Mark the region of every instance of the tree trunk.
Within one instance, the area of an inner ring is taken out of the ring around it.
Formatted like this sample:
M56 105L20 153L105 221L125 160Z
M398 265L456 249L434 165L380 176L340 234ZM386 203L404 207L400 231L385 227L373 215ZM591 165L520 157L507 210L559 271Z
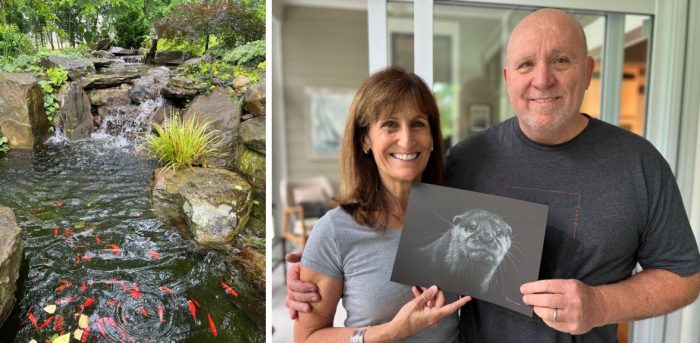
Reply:
M158 38L152 38L151 41L151 46L149 50L146 55L145 62L145 64L152 64L154 63L155 55L157 51Z
M205 46L205 52L207 51L209 46L210 36L209 34L206 35Z

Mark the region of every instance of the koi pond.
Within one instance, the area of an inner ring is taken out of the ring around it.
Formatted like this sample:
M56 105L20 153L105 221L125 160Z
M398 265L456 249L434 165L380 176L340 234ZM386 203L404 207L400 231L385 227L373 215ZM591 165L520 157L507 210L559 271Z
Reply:
M115 144L114 139L93 139L69 143L53 143L32 151L14 150L0 161L0 206L12 208L22 229L24 249L16 301L13 311L0 330L0 342L41 342L70 333L73 342L265 342L265 292L248 283L228 260L230 252L202 248L182 237L177 229L166 224L151 212L150 183L155 163L140 156L132 144ZM75 330L80 329L78 338L74 338Z

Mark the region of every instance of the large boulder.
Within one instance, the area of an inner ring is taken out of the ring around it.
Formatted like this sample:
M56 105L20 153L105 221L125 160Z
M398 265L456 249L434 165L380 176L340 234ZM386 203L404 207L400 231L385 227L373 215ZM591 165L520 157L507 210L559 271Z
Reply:
M113 46L108 51L116 56L138 55L138 50L130 49L126 49L121 47L117 47Z
M100 58L111 59L115 59L116 57L115 55L107 51L99 50L97 51L93 51L91 54L92 56Z
M95 67L92 62L89 62L77 60L72 60L56 56L46 56L41 58L41 65L45 68L50 68L61 67L65 69L68 73L68 80L76 80L87 75L91 73L95 73Z
M177 65L182 64L188 57L187 53L180 51L159 51L155 53L154 64L169 65Z
M107 37L100 40L96 43L95 50L98 51L103 50L108 50L111 48L112 44L113 43L111 38Z
M189 101L202 92L208 87L206 85L198 83L191 79L184 77L174 77L169 79L165 87L162 88L161 93L165 98L172 100L177 103L181 103Z
M128 87L121 87L119 88L113 88L95 89L88 92L90 104L94 106L121 106L130 104L129 91L130 91Z
M218 154L208 160L209 165L233 169L233 165L238 153L239 138L238 133L238 128L240 124L241 112L241 107L231 99L232 93L230 89L217 88L215 91L207 95L200 95L194 99L183 117L184 121L189 121L192 117L198 122L209 122L209 131L215 130L221 138L216 146Z
M17 281L20 269L22 257L22 251L21 230L18 226L14 215L9 208L0 207L0 327L10 313L15 301L15 293L17 289Z
M235 237L237 233L247 225L250 215L252 203L251 186L242 177L235 173L224 169L214 168L183 168L181 169L157 169L154 174L151 192L153 207L156 212L178 226L185 226L191 236L197 243L205 245L217 245L230 243Z
M147 100L155 100L160 96L162 88L167 84L170 77L170 70L165 66L149 69L146 75L138 79L133 82L133 87L129 93L129 97L134 103L139 104Z
M265 155L244 147L238 155L235 167L237 171L241 173L248 182L257 187L264 188L265 186Z
M9 138L9 146L17 148L30 148L36 143L43 143L49 135L49 122L46 116L43 105L43 95L36 76L30 73L0 73L0 127L5 137Z
M252 114L254 116L261 116L265 115L265 104L266 98L265 83L258 83L253 85L248 88L245 94L245 107L248 113Z
M137 71L130 71L126 70L122 73L108 74L99 74L91 75L82 79L79 81L82 88L86 90L92 89L107 88L119 86L123 83L128 83L140 76Z
M70 140L75 140L89 138L93 131L93 118L91 112L90 100L85 92L78 84L79 83L75 81L63 86L59 91L56 96L60 104L60 120L62 124L64 135Z
M233 80L232 87L237 91L246 91L248 86L252 83L252 80L248 77L244 75L239 75Z
M263 154L266 152L266 121L264 116L256 117L242 122L239 130L239 134L241 138L241 142L248 148Z

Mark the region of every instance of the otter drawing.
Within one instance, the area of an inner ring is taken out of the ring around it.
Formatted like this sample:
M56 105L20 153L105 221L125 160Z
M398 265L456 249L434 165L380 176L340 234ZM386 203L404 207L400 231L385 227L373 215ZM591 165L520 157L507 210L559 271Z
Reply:
M463 213L456 215L451 222L444 219L452 228L441 234L435 241L420 249L425 254L432 258L436 262L447 266L448 277L453 278L457 277L481 280L480 287L482 292L489 289L497 269L507 255L512 243L512 228L499 216L483 209L470 209Z

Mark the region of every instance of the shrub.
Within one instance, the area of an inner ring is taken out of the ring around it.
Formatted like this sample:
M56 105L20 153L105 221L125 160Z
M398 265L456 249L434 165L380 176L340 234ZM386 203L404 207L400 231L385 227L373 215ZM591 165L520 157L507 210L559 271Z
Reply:
M265 41L263 40L257 40L238 47L225 53L222 58L225 62L251 69L255 68L255 66L266 60Z
M180 168L186 166L206 165L206 158L217 154L215 146L220 137L216 131L208 131L209 123L205 122L197 123L194 116L188 121L182 120L176 115L169 118L163 125L153 124L156 134L151 133L146 136L144 141L143 146L150 154L164 164L165 170L173 168Z
M0 54L5 57L10 56L14 57L15 56L26 53L31 52L32 46L30 39L13 24L0 24Z
M40 59L38 56L32 55L21 54L16 57L6 56L0 57L0 71L13 73L14 72L32 72L39 73L43 72L43 68L40 65Z
M141 45L148 32L149 27L142 12L135 8L126 8L116 20L114 26L116 33L116 44L121 47L126 48L139 48Z

